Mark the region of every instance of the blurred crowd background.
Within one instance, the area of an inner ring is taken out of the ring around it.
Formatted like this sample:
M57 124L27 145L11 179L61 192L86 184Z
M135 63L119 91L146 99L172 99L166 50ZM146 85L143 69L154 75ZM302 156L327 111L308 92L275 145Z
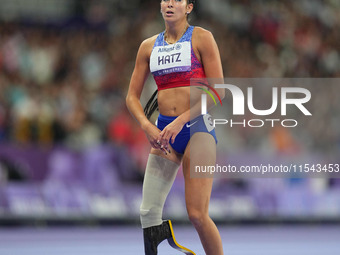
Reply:
M125 98L139 45L145 39L164 30L164 25L159 9L159 1L135 0L45 0L0 0L0 217L16 216L55 217L105 216L120 219L137 218L141 196L141 188L144 168L150 147L143 132L129 114L125 105ZM219 47L225 77L316 78L340 78L340 2L336 0L265 1L261 0L217 0L203 1L197 0L190 24L201 26L212 32ZM340 182L336 179L313 179L279 178L274 180L258 179L234 180L217 180L212 201L212 213L222 220L229 217L252 218L264 217L340 218ZM336 86L326 87L322 90L316 88L318 112L316 116L327 116L327 122L312 123L305 131L304 138L310 141L304 154L329 156L335 164L340 162L340 107L338 97L340 89ZM174 217L185 218L183 177L178 175L165 212ZM252 140L251 135L245 129L233 132L228 146L231 152L237 145L238 158L251 157L257 146L239 140ZM272 131L275 138L271 148L279 153L286 153L285 148L291 146L295 136L282 129ZM143 105L156 87L153 80L148 78L142 98Z

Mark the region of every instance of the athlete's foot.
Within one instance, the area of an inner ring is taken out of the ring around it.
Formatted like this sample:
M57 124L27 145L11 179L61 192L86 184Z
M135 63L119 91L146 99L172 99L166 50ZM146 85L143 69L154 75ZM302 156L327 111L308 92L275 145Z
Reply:
M151 227L143 229L144 241L145 255L157 255L157 248L160 243L164 240L167 239L171 247L188 255L195 255L195 253L188 249L178 244L175 238L171 222L169 219L168 221L164 221L161 225Z
M189 249L179 244L178 243L175 238L174 232L172 226L172 224L170 220L166 221L168 223L171 233L171 237L167 239L170 246L177 250L182 252L187 255L195 255L195 253Z
M162 241L171 237L171 232L166 221L164 221L161 225L144 228L143 231L144 241L145 255L157 255L157 248L158 246Z

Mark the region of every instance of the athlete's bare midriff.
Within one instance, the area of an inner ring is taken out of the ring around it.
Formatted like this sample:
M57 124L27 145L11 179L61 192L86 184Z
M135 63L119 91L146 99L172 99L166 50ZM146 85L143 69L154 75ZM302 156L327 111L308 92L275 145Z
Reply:
M179 87L161 90L158 93L158 102L159 110L160 114L167 116L178 116L190 109L190 105L194 105L200 98L198 94L193 91L193 87L188 86L186 87Z

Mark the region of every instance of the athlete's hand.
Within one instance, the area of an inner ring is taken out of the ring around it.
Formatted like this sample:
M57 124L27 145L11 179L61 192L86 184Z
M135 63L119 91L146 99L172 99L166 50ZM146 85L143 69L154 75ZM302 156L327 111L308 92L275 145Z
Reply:
M144 131L148 140L152 147L156 149L159 149L164 152L164 153L166 156L169 151L168 146L166 146L162 145L160 141L160 133L161 131L154 125L150 123L145 127L142 128Z
M159 140L160 138L161 145L163 145L165 147L169 147L169 142L174 143L175 139L178 134L182 129L184 125L184 123L183 123L177 118L172 122L167 125L160 133Z

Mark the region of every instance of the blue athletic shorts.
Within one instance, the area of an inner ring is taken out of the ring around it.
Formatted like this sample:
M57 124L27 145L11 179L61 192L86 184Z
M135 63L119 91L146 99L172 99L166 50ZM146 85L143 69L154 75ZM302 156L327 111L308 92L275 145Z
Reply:
M199 132L203 132L211 134L214 138L217 145L217 140L214 127L209 114L204 114L206 115L201 115L190 121L185 124L182 129L176 137L173 144L170 140L170 144L175 151L179 153L183 154L188 143L190 139L193 134ZM178 117L176 116L166 116L159 114L156 124L159 129L162 130L170 123Z

